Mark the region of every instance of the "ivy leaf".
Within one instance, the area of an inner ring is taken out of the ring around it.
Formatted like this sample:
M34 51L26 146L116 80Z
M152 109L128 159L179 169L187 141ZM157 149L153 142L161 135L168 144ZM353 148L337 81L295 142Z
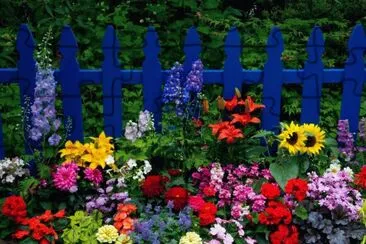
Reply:
M298 217L302 220L306 220L308 217L308 213L306 209L302 205L298 205L300 206L296 207L295 211L295 215Z
M284 189L285 186L288 180L297 177L299 172L299 166L296 160L292 160L284 163L272 163L270 166L270 172L282 189Z

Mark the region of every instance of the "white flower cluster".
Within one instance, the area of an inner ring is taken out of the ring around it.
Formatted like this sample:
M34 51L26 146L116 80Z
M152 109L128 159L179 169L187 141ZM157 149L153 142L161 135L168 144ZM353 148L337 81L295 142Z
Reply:
M333 173L335 174L342 170L341 165L339 160L337 159L333 160L332 160L330 165L328 169L325 171L328 173ZM350 178L353 178L354 174L353 170L349 167L344 167L343 170Z
M29 173L28 169L24 169L25 163L22 159L21 159L17 157L13 158L14 159L6 158L0 161L0 177L1 183L5 184L6 183L13 183L16 178L16 177L20 177L25 175Z
M140 182L144 180L146 175L151 172L152 168L151 163L147 160L140 161L133 159L129 159L121 168L113 170L113 171L118 173L118 175L117 179L118 183L117 186L119 187L123 187L131 180ZM110 171L106 171L111 173L112 169Z
M144 111L140 111L139 116L138 122L136 123L132 121L131 120L127 122L124 136L129 140L133 142L137 139L143 137L146 132L154 130L154 125L153 114L146 110Z

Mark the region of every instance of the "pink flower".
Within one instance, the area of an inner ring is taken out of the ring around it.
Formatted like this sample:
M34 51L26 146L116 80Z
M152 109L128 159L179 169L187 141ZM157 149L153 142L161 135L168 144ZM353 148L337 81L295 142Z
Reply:
M98 185L103 181L103 177L102 173L99 169L95 168L97 169L86 168L84 171L85 178L84 176L84 178L92 182L96 185Z
M53 180L53 182L56 188L63 191L68 191L73 192L77 191L77 174L79 170L78 166L75 163L71 162L59 166L56 168L56 172L52 174Z
M199 211L205 203L204 199L200 196L190 196L188 202L189 206L195 211Z

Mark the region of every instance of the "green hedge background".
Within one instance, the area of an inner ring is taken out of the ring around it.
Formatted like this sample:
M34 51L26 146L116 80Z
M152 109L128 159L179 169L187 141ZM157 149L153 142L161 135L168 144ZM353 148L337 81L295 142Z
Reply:
M266 60L265 45L271 28L275 25L280 27L285 41L285 50L282 56L285 68L302 68L307 57L305 46L313 25L320 25L327 43L323 60L326 68L337 67L342 68L347 57L346 45L352 29L356 23L366 23L366 0L249 0L245 1L225 0L155 0L147 1L137 0L133 1L101 0L2 0L0 11L0 67L15 67L17 60L15 41L20 23L28 23L38 43L50 27L53 33L54 67L59 67L59 55L57 49L57 44L62 26L66 24L71 25L79 43L78 59L82 68L100 68L103 59L101 44L107 24L113 24L117 29L122 48L120 55L120 60L124 68L140 68L143 60L143 40L147 26L153 25L158 33L162 48L160 58L163 68L168 69L177 61L184 61L183 44L186 32L190 26L195 25L201 36L203 48L201 57L206 68L222 68L224 60L223 44L225 35L231 26L236 26L240 31L244 47L241 59L243 67L247 69L262 69ZM0 110L3 122L6 151L9 156L23 153L22 119L19 100L19 90L16 85L1 85L0 90ZM98 134L103 129L101 86L84 86L82 90L84 124L86 137ZM324 85L321 103L321 126L334 136L340 110L341 92L341 85ZM298 120L301 112L301 86L285 86L282 95L282 121ZM141 86L123 87L124 120L135 119L142 106ZM208 97L212 104L221 92L221 86L206 87ZM242 89L260 101L261 90L260 85ZM361 116L366 116L366 91L362 95ZM62 112L59 101L59 112Z

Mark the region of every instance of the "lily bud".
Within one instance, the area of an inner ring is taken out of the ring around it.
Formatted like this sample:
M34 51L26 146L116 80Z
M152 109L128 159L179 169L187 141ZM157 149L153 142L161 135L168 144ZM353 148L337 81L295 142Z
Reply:
M202 104L203 111L204 113L208 113L209 111L209 103L207 99L203 99Z
M241 97L241 93L239 89L237 88L235 88L235 94L238 99L242 98Z
M219 110L224 110L225 108L225 103L226 103L224 99L220 96L217 98L217 105Z

